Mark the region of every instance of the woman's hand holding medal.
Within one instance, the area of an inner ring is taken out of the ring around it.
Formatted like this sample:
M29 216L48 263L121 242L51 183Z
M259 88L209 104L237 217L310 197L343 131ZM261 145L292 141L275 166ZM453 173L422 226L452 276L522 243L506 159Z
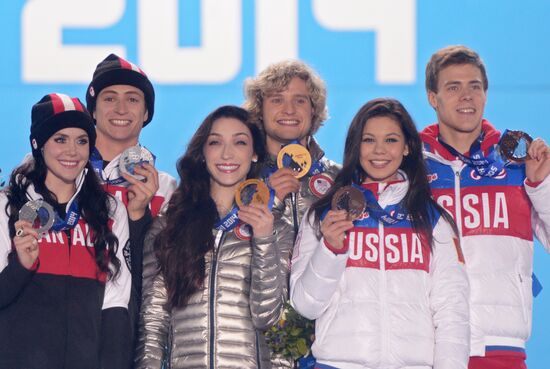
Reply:
M537 137L529 146L527 151L528 155L525 161L526 171L526 175L529 181L534 182L539 182L545 179L550 172L550 147L541 139Z
M32 223L27 220L20 219L14 224L16 231L16 235L13 239L14 247L20 263L27 269L31 269L38 257L39 253L38 241L39 235L36 229L34 229Z
M338 210L330 209L321 223L320 230L326 241L335 249L344 249L344 241L346 237L346 232L353 228L353 223L346 210Z
M244 205L239 208L238 215L239 219L245 223L249 224L252 228L254 237L266 237L273 234L273 226L274 218L272 213L266 204L252 203L249 205Z
M248 224L252 227L254 237L266 237L273 234L273 228L274 218L269 206L271 195L267 186L261 180L255 179L249 179L240 184L236 191L235 198L237 205L239 206L238 217L241 221Z
M331 210L329 210L321 223L321 232L326 240L334 249L342 249L344 246L344 241L346 236L346 232L353 228L353 221L362 215L366 208L366 202L361 191L351 186L345 186L336 191L331 202Z

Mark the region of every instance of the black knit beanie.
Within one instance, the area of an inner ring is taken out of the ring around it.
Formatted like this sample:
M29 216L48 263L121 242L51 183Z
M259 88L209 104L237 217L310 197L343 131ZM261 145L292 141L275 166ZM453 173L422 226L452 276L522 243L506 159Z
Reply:
M143 71L134 64L114 54L111 54L98 64L94 72L92 80L87 89L86 96L87 107L92 115L95 110L97 97L104 88L115 85L128 85L133 86L141 90L144 94L146 106L148 113L148 118L142 126L146 126L152 119L154 112L154 106L155 96L154 89L150 81Z
M58 131L65 128L74 127L83 129L88 134L90 147L90 152L95 144L96 134L93 120L81 101L77 98L73 98L65 94L53 93L45 96L32 107L31 118L30 140L33 156L38 158L41 154L41 149L48 139Z

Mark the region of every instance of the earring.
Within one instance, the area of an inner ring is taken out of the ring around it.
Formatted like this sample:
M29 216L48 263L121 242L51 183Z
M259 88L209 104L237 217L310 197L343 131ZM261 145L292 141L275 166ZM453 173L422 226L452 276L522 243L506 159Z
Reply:
M252 157L252 162L255 163L259 160L255 157L253 159Z

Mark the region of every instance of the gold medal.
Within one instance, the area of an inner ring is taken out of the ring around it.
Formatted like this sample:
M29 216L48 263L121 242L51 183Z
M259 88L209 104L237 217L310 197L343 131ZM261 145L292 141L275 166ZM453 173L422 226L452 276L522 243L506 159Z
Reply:
M331 206L332 210L346 210L348 213L348 217L352 220L357 219L365 211L366 207L366 202L363 193L358 189L351 186L346 186L339 189L334 195L332 199Z
M248 179L240 184L237 189L235 195L235 200L238 206L241 207L244 205L249 205L253 203L268 204L270 199L270 193L268 188L266 184L262 181L258 179Z
M278 168L289 168L293 171L295 178L300 178L306 175L311 167L312 163L311 156L309 152L304 146L297 144L290 144L283 147L279 152L277 158L277 164Z

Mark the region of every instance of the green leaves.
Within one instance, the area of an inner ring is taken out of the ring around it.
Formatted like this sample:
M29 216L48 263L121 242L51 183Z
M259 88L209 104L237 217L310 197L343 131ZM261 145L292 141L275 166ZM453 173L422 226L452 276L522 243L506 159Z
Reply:
M286 302L281 319L272 327L266 331L265 335L267 343L270 348L273 355L282 356L293 361L310 354L310 348L314 338L314 322L303 317L293 309L290 303Z

